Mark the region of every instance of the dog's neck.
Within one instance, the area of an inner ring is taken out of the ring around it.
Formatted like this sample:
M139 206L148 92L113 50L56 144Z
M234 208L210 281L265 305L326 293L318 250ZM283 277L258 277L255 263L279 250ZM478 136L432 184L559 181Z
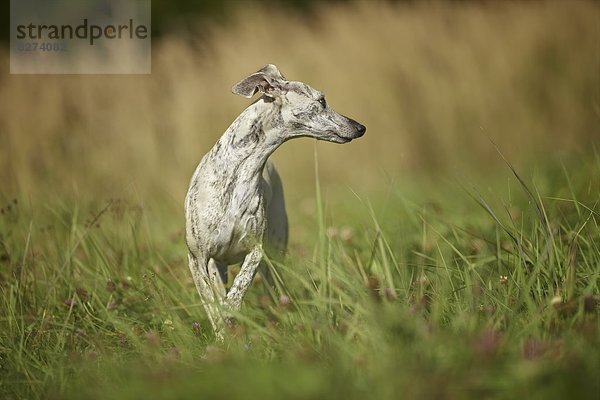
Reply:
M217 175L226 175L225 180L234 181L250 185L259 183L261 178L263 169L268 158L284 141L280 128L268 122L272 120L272 113L277 112L274 106L261 98L241 113L226 131L216 144L211 151L211 158Z

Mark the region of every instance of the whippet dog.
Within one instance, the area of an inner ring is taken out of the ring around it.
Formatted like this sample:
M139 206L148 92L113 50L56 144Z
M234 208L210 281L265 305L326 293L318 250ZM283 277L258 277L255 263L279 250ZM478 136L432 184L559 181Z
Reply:
M233 93L248 98L260 91L261 97L241 113L207 154L201 160L194 173L185 199L186 233L189 263L192 276L217 338L222 340L225 323L229 321L229 312L239 310L244 296L263 258L263 251L280 253L286 250L288 235L288 225L281 180L273 163L267 159L278 147L288 140L300 137L309 137L342 144L362 136L366 130L365 126L336 112L328 106L323 93L302 82L287 81L274 65L269 64L233 86ZM225 287L228 265L243 262L228 292Z

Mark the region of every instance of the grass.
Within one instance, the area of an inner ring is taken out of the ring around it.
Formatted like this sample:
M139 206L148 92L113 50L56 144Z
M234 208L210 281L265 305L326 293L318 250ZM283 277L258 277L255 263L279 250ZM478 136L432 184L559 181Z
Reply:
M320 6L303 18L279 9L243 6L224 25L204 27L201 39L192 32L167 32L154 43L151 76L22 76L0 75L0 399L100 399L209 397L214 398L405 398L418 399L493 398L596 398L599 390L600 162L598 155L600 87L598 40L600 8L596 2L362 2ZM267 296L259 280L250 290L236 327L223 345L215 344L186 265L182 203L191 173L201 157L249 101L230 95L231 84L268 62L277 64L287 78L301 80L326 93L329 105L369 127L363 139L344 146L319 145L319 172L314 174L312 142L303 139L284 145L273 155L284 181L291 228L289 258L275 265L278 289ZM517 177L502 160L490 138L519 170Z
M496 180L461 188L453 183L440 184L428 191L421 182L412 190L409 183L390 186L386 196L365 197L346 189L323 192L317 179L315 208L292 212L295 234L289 259L275 266L279 290L267 296L258 280L251 289L237 324L224 344L216 344L186 268L182 233L178 230L180 210L165 203L142 204L132 195L82 204L54 199L44 203L5 199L0 218L0 312L0 398L180 398L200 395L215 398L406 398L594 398L600 388L597 378L600 362L598 303L600 293L599 158L595 158L576 169L547 169L537 173L533 184L512 179L503 190ZM303 231L314 239L297 241Z
M204 27L205 36L170 33L153 42L151 76L35 76L0 74L0 148L6 149L0 158L0 179L4 192L43 196L50 191L79 196L110 192L135 184L142 196L170 193L175 202L184 197L190 175L202 155L250 101L230 94L230 86L267 63L275 63L287 78L306 82L325 93L330 106L366 125L369 133L353 146L322 146L321 179L326 183L370 186L377 190L388 185L380 171L409 174L438 173L454 168L494 170L496 155L486 136L491 135L513 162L557 162L561 157L589 150L589 143L600 137L598 118L600 107L600 59L598 49L600 6L594 1L502 2L395 2L367 1L318 7L308 21L278 9L240 8L225 26ZM312 147L309 141L294 141L273 154L282 175L293 176L298 185L288 185L288 193L312 185L312 169ZM342 166L351 159L361 160L360 170ZM7 54L0 51L0 65L8 65Z

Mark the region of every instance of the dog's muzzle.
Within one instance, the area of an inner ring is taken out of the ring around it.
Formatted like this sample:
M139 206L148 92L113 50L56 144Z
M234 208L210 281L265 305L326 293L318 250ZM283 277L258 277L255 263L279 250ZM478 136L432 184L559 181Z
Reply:
M340 136L347 139L352 140L363 136L366 131L366 127L358 122L350 118L344 117L348 121L345 125L340 131Z
M356 133L353 137L353 139L356 138L361 137L365 134L366 130L366 127L358 122L354 120L350 119L350 123L352 124L355 129Z

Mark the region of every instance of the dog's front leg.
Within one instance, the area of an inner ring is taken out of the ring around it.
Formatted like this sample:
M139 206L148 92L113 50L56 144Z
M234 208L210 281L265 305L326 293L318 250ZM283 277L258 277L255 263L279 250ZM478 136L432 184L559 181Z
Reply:
M246 256L239 272L235 278L233 283L226 297L226 305L232 310L236 311L240 309L243 298L247 290L251 283L262 258L263 254L261 245L256 245Z
M188 253L189 266L195 284L203 305L208 316L218 341L223 341L224 337L223 333L224 327L224 323L223 318L219 309L218 294L215 297L215 291L210 278L207 267L208 261L204 254L197 256L191 253Z
M216 261L211 258L208 263L208 272L213 290L218 297L219 303L224 299L226 294L226 290L224 285L224 281L222 280L220 271Z

